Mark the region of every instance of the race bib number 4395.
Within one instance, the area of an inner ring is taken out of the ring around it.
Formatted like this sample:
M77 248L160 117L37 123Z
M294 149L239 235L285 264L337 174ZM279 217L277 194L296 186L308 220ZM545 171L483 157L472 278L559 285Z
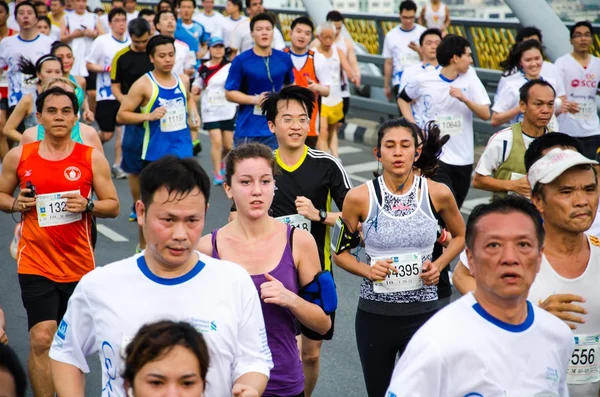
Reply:
M375 293L386 293L408 291L419 289L423 287L423 281L421 277L423 264L420 254L412 253L390 257L392 258L371 258L371 266L374 266L377 261L384 261L390 259L393 261L392 265L396 268L396 272L389 274L384 280L373 282L373 288Z
M600 381L600 367L598 354L600 346L600 335L575 335L575 348L568 366L567 379L567 384L586 384Z

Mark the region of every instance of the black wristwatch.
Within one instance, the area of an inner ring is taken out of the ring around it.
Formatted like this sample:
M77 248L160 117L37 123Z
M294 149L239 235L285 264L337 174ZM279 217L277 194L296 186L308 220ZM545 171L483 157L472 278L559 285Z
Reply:
M322 223L326 220L327 216L327 211L323 210L319 210L319 221Z
M88 198L87 200L87 204L85 209L85 213L91 213L93 211L94 207L94 203L93 199Z

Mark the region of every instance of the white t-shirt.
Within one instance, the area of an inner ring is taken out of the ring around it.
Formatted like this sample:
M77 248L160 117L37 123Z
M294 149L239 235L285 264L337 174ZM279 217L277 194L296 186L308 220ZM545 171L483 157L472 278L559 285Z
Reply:
M422 63L413 65L406 68L403 72L400 81L399 94L407 86L409 82L413 80L419 75L423 73L431 72L435 72L439 73L441 66L435 67L431 65L424 65ZM411 104L413 117L418 125L422 125L422 121L423 113L425 108L425 104L422 97L417 100Z
M474 160L473 114L467 106L457 99L450 96L450 88L460 88L468 99L478 104L489 105L490 100L485 88L478 77L474 68L470 68L467 73L460 75L455 80L449 80L439 72L425 73L419 75L406 86L405 91L409 98L415 100L421 99L424 104L423 115L420 126L422 129L429 120L436 120L443 134L452 136L444 146L440 160L447 164L460 166L473 164Z
M175 39L175 63L172 72L178 75L183 74L185 69L195 69L196 65L196 54L190 49L189 45L182 41Z
M599 205L597 213L595 217L594 221L589 229L588 228L587 234L594 236L600 236L600 207Z
M237 108L237 104L227 101L225 94L225 83L232 63L228 63L208 79L208 85L200 75L195 79L193 84L202 89L201 106L201 117L203 122L209 122L224 121L233 119L236 113Z
M394 86L400 84L401 75L404 69L409 66L420 63L420 58L419 53L409 48L409 43L414 42L418 45L421 34L427 29L416 23L412 30L408 31L403 30L400 26L389 31L385 36L382 54L383 58L391 58L393 65L393 76L392 83Z
M93 43L90 52L86 58L86 62L97 64L104 67L111 66L114 56L121 50L131 44L131 40L127 35L123 41L117 40L111 33L107 33L96 38ZM112 93L110 72L105 72L101 73L97 73L96 82L96 101L112 100L116 100L115 96Z
M142 325L165 319L190 323L204 336L210 354L210 364L207 376L206 397L216 397L229 396L234 382L239 376L249 372L257 372L268 376L272 364L259 297L248 273L239 265L219 260L198 253L199 263L187 274L174 279L159 278L149 270L141 254L95 269L82 278L70 299L66 313L54 338L50 353L53 360L73 365L85 373L89 372L86 357L98 352L102 369L102 388L111 387L111 396L126 397L123 381L120 375L124 365L122 356L126 346L134 337Z
M334 44L340 49L345 57L348 58L348 47L346 41L346 39L344 35L340 33L337 38ZM350 84L346 84L342 86L342 98L350 98L351 94L350 89ZM342 74L345 81L349 82L348 76L345 70L342 70Z
M242 14L239 19L235 20L230 17L226 17L223 22L223 36L225 47L231 47L232 37L233 32L235 28L239 23L244 21L248 18Z
M74 58L74 62L71 74L74 76L88 77L89 73L86 66L86 59L91 50L94 39L87 37L78 37L80 38L75 38L68 44L71 46ZM98 14L86 12L82 15L80 15L75 12L70 13L66 13L65 18L68 30L71 33L78 29L86 30L84 29L96 30L98 23Z
M250 20L249 18L242 21L238 22L233 31L231 37L230 47L238 50L238 54L252 48L254 44L250 28ZM277 27L274 27L273 32L272 48L283 51L286 45L283 36Z
M510 127L500 131L492 136L489 140L487 146L482 154L475 170L479 174L483 176L492 176L495 171L508 159L512 148L513 140L513 135L512 128ZM530 136L522 133L525 148L526 150L529 146L536 138Z
M203 11L193 15L193 20L199 23L204 27L205 31L209 33L211 37L219 37L224 39L224 32L223 27L226 19L224 15L218 12L213 12L212 16L207 16ZM210 59L210 54L208 50L202 58L206 60Z
M511 75L501 77L497 89L492 108L492 112L500 113L508 111L518 106L520 98L520 88L529 80L519 71ZM564 87L557 68L552 64L548 62L543 62L540 78L551 84L555 88L557 98L566 95ZM552 131L558 131L559 129L557 118L554 114L547 128ZM521 114L511 120L510 124L522 121L524 116Z
M332 55L329 59L324 54L320 53L316 47L311 50L315 52L315 60L317 55L320 55L320 60L329 75L329 82L330 92L328 96L321 98L321 104L328 106L335 106L343 101L342 92L342 85L348 83L343 81L342 82L343 75L341 74L342 68L337 46L333 44L331 49ZM292 56L292 61L294 61L295 56Z
M40 57L49 53L53 40L49 37L39 33L36 38L28 41L24 40L18 35L6 37L0 42L0 70L7 74L8 82L8 103L9 107L16 106L21 99L23 95L33 92L35 89L35 84L24 84L24 78L18 67L18 63L21 56L25 57L35 64ZM7 71L3 71L5 66L9 66Z
M521 325L507 324L489 315L476 300L471 292L448 305L426 322L415 334L395 367L386 397L408 396L415 397L445 396L449 397L552 396L558 397L568 396L566 381L567 364L573 350L573 339L569 328L559 319L534 305L528 303L528 317Z
M424 18L426 22L427 28L436 28L442 30L444 27L446 20L446 13L447 5L444 3L440 3L438 10L434 11L431 3L427 3L425 7L425 18Z
M139 14L139 10L136 10L130 13L126 13L127 23L128 23L132 20L138 18Z
M580 107L580 112L576 114L567 113L561 114L558 118L559 130L575 137L587 137L596 135L600 135L600 122L596 102L596 97L598 85L600 81L600 59L593 56L587 68L583 68L583 66L573 58L571 54L567 54L556 60L556 65L566 91L568 101L577 102Z

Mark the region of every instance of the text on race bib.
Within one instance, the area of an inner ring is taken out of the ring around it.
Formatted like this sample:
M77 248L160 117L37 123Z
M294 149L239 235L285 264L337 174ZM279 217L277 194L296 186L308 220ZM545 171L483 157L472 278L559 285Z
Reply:
M558 122L556 116L553 114L549 122L547 127L549 131L559 131Z
M438 116L436 119L436 123L440 129L442 137L444 135L457 136L463 133L463 115L454 115L452 116Z
M262 111L262 109L260 105L254 105L253 114L259 116L263 116Z
M592 120L596 117L597 109L595 101L587 101L577 102L579 106L580 111L577 113L569 113L570 117L577 120Z
M383 281L373 281L373 289L375 293L385 293L409 291L419 289L423 287L423 281L421 277L422 271L422 259L420 254L405 254L397 256L387 257L371 258L371 266L374 266L377 261L384 261L390 259L394 260L392 264L398 272L389 274Z
M288 215L275 218L277 220L284 223L309 232L311 231L311 220L308 219L298 214L294 214L292 215Z
M206 94L207 98L206 98L208 105L214 108L222 106L225 106L229 104L226 98L225 93L224 91L220 90L210 90L212 91L207 91Z
M82 213L72 213L67 211L67 198L61 198L62 195L69 194L80 194L80 190L74 190L65 192L37 195L36 198L36 207L38 219L38 223L40 227L48 227L69 224L78 221L82 219Z
M412 50L408 50L410 51L404 51L400 52L399 57L400 65L401 65L405 68L412 65L416 64L420 62L420 58L418 53Z
M170 132L179 131L187 128L187 115L184 98L177 98L169 100L161 100L159 97L159 106L165 107L167 112L160 120L160 128L162 132Z
M600 335L575 335L575 348L573 352L568 366L567 379L567 384L586 384L600 381L600 369L598 353L600 348Z

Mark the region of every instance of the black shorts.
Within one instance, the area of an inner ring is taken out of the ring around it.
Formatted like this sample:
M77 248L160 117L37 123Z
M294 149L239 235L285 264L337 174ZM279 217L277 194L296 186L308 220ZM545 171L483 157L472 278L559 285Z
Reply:
M350 97L344 97L343 100L343 118L338 122L343 123L344 123L346 119L347 114L348 116L350 101Z
M600 147L600 135L595 135L587 137L582 137L578 138L582 145L582 154L589 159L596 160L598 151Z
M473 169L473 165L468 165L460 166L447 164L439 160L439 168L436 174L432 179L437 182L445 184L448 186L454 195L458 208L460 209L468 193L471 183L471 178Z
M21 289L22 300L27 314L29 330L38 323L45 321L56 321L58 325L63 317L67 309L67 304L78 282L68 283L57 283L43 276L19 274L18 276Z
M332 340L334 332L335 318L335 312L330 315L331 319L331 327L324 336L306 327L298 322L297 325L299 326L301 334L311 340L319 341L324 340Z
M98 101L96 105L96 111L95 118L100 128L101 132L114 132L117 125L116 121L116 117L120 106L120 103L116 100L105 100L101 101Z
M203 129L208 131L216 129L220 129L222 131L232 131L232 133L235 129L235 117L234 119L212 122L207 122L203 123Z
M86 82L86 89L87 91L91 91L96 90L97 74L98 73L93 72L89 72L89 75L85 78Z

